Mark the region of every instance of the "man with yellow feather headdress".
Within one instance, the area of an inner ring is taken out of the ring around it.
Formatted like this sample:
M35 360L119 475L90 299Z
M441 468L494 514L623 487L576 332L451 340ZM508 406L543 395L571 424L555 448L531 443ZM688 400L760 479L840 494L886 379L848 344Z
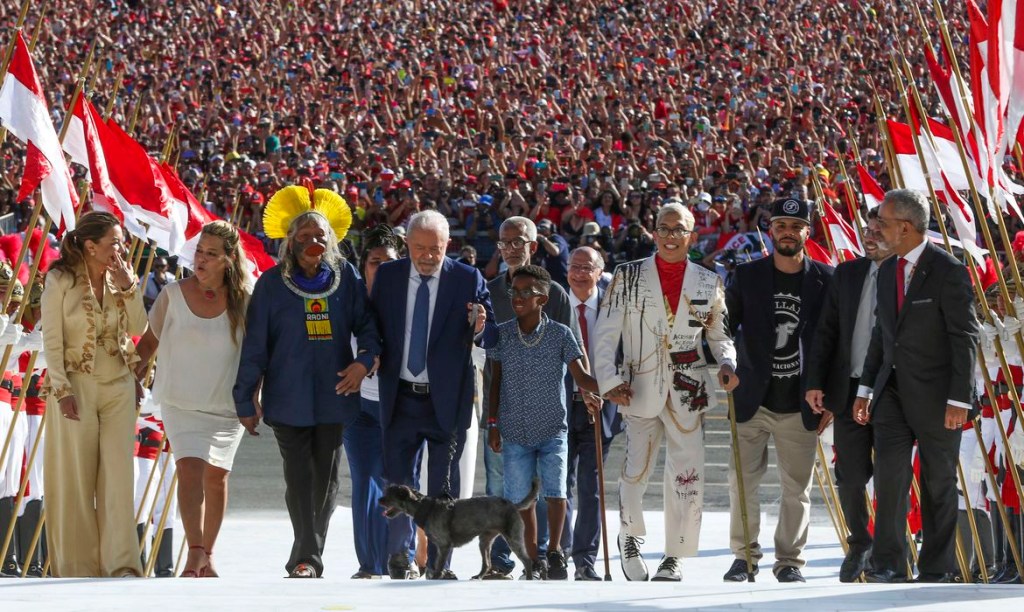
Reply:
M247 315L246 332L233 394L239 419L253 436L261 419L273 430L283 459L287 502L295 540L285 567L290 578L320 577L323 572L322 552L339 485L343 427L359 416L359 387L382 348L365 289L354 267L339 253L338 244L351 226L352 213L344 199L331 191L309 185L284 187L269 200L264 213L264 231L269 238L281 239L280 264L264 273L255 284ZM350 339L355 336L358 349L353 352Z

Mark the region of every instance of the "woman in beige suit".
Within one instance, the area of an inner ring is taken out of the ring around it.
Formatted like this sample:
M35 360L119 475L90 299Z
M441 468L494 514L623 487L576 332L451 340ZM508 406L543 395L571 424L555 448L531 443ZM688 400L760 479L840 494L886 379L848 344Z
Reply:
M47 505L47 533L53 576L140 576L142 572L133 509L133 459L136 395L132 364L138 361L131 337L145 332L147 320L137 280L126 259L121 223L110 213L94 212L82 216L76 229L68 232L63 239L58 260L49 269L42 298L42 321L45 353L48 365L46 425L48 429L44 469Z

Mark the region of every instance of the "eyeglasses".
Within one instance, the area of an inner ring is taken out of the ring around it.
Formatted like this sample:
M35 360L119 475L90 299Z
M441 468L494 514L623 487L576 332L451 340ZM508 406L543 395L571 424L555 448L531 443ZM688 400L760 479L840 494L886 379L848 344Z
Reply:
M573 272L581 272L586 274L590 274L599 269L598 268L590 265L573 264L569 266L569 270Z
M497 248L501 250L512 249L520 249L535 241L516 238L508 241L497 241L496 244Z
M688 230L683 227L677 227L671 228L664 226L658 226L655 231L658 236L662 238L667 238L671 236L673 238L682 238L687 236L692 233L691 230Z
M512 289L508 292L512 298L529 299L530 297L546 295L542 292L534 289L528 289L518 290Z
M876 217L876 219L881 227L888 227L889 224L893 222L912 222L908 219L902 218L894 218L886 219L880 215Z

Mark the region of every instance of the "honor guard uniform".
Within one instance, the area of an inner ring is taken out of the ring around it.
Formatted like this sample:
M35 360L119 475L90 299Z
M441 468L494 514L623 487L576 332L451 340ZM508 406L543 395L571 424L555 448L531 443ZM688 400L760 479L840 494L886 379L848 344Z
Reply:
M141 544L148 529L146 522L152 512L153 539L155 543L155 531L160 526L165 507L168 513L163 532L156 554L157 558L154 568L157 577L172 577L174 573L173 546L173 526L176 519L177 505L173 499L170 504L166 504L168 495L174 495L171 486L175 468L169 447L164 446L164 427L157 408L152 402L149 391L145 390L142 413L138 420L136 442L136 467L135 506L138 519L137 529ZM143 567L147 562L143 551Z
M11 358L10 368L4 371L0 383L0 448L6 439L10 440L6 455L0 458L0 528L4 533L16 515L15 500L20 488L25 454L25 442L28 430L24 414L14 412L14 394L16 365ZM0 262L0 299L6 298L7 290L12 291L8 312L16 311L24 297L24 289L21 283L14 278L10 266ZM16 530L0 566L0 576L20 576L20 554ZM5 352L6 345L16 345L21 336L21 325L10 324L6 314L0 325L0 353Z

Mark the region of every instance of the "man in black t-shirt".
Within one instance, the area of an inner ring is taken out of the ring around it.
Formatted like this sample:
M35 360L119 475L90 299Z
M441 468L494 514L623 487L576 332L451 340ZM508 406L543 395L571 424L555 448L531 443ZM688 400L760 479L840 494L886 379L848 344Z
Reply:
M746 553L749 548L755 574L762 552L758 542L760 509L758 487L767 468L767 444L774 437L781 488L780 515L774 539L776 561L772 570L779 582L804 582L800 569L806 564L802 554L808 535L810 504L809 499L818 434L831 422L831 414L817 417L803 399L806 389L804 356L809 352L821 307L831 281L832 268L809 259L803 249L809 233L810 202L789 198L773 203L770 230L775 249L773 255L738 267L726 293L730 330L737 339L737 374L741 382L734 393L739 448L750 540L745 543L735 465L730 465L730 495L731 509L730 544L736 560L724 577L726 581L745 581L748 576Z

